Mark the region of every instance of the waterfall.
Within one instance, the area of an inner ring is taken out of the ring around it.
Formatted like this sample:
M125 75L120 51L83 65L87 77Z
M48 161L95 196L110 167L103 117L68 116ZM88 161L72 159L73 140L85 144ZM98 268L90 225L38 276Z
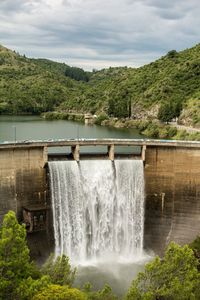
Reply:
M65 161L49 162L51 194L56 255L67 254L71 260L80 263L93 259L114 258L134 259L142 254L143 244L144 210L144 185L143 162L138 160L117 160L113 162L106 160L92 160L88 161Z

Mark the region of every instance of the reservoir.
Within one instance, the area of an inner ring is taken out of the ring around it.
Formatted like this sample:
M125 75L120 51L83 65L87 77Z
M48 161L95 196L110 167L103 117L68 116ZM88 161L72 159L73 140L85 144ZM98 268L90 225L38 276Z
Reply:
M41 117L37 116L0 116L0 142L9 141L41 140L62 139L103 139L107 138L120 139L125 139L144 138L137 129L116 128L96 125L90 126L80 122L69 121L63 120L54 120L48 121ZM80 151L83 153L88 153L92 152L99 153L103 153L107 152L106 147L96 146L98 147L85 147ZM134 150L127 147L116 147L116 154L121 152L126 153L137 152L138 150L136 147ZM66 147L64 148L58 148L50 149L48 153L69 153L70 149Z
M57 120L48 121L38 116L0 116L0 142L5 141L23 140L64 139L97 138L123 138L127 139L136 138L143 138L136 129L120 129L94 125L92 126L87 126L82 123L74 122L73 121Z

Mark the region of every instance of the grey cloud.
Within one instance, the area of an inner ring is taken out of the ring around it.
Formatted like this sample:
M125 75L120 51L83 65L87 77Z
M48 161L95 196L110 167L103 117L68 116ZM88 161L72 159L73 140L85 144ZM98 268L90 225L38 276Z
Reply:
M3 14L8 14L8 15L22 12L29 13L35 8L35 5L37 5L42 1L40 0L27 0L29 1L23 0L14 0L16 1L10 0L1 0L0 3L0 13Z
M25 0L24 1L22 0L15 0L17 1L9 0L1 0L0 5L0 11L3 12L11 12L15 11L14 12L19 11L24 8Z
M177 1L171 0L165 1L161 0L133 0L133 4L136 1L141 2L145 5L155 10L156 14L162 18L170 20L177 20L183 18L189 13L195 9L199 10L200 6L198 0L192 0L188 1L176 0Z
M30 0L27 7L27 1L20 0L7 0L7 7L0 2L0 29L1 43L16 49L18 51L34 57L45 57L68 62L72 64L90 68L98 66L104 67L112 65L133 65L137 66L151 61L164 54L171 49L183 49L199 42L199 35L200 21L199 19L200 7L196 0L172 0L165 1L157 0L108 0ZM8 15L12 11L12 20Z

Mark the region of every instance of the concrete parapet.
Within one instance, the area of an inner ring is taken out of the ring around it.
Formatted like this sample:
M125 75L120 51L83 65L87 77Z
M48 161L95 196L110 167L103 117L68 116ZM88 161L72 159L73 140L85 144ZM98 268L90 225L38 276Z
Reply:
M110 145L121 146L144 146L144 145L148 146L165 147L187 148L191 149L192 148L196 148L200 149L200 141L186 141L166 140L162 140L140 139L84 139L80 138L78 139L69 139L65 140L61 139L55 140L33 141L19 141L15 143L9 142L0 143L0 149L9 149L26 148L49 147L56 147L71 146L75 146L78 144L81 146L106 146Z

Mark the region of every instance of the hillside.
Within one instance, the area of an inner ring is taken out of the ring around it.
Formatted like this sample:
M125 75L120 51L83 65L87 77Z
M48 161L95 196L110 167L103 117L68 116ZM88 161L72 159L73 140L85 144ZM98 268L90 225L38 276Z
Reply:
M29 59L1 46L0 51L0 113L19 113L23 112L38 113L55 110L61 110L81 112L89 112L98 114L104 112L111 116L121 118L131 117L136 119L141 118L148 118L153 119L159 117L164 119L169 113L170 117L179 117L180 122L186 125L200 126L200 43L193 48L178 52L174 50L170 51L167 55L154 62L137 69L131 68L110 68L95 72L82 74L87 76L85 81L79 81L71 78L75 78L73 70L65 64L58 63L43 59ZM80 69L75 71L79 77Z
M68 98L72 99L74 94L77 95L81 89L82 84L65 76L66 65L42 59L29 59L1 46L0 47L0 113L10 113L14 114L21 113L35 113L37 114L43 112L50 111L57 108L59 104L65 101L68 101Z

